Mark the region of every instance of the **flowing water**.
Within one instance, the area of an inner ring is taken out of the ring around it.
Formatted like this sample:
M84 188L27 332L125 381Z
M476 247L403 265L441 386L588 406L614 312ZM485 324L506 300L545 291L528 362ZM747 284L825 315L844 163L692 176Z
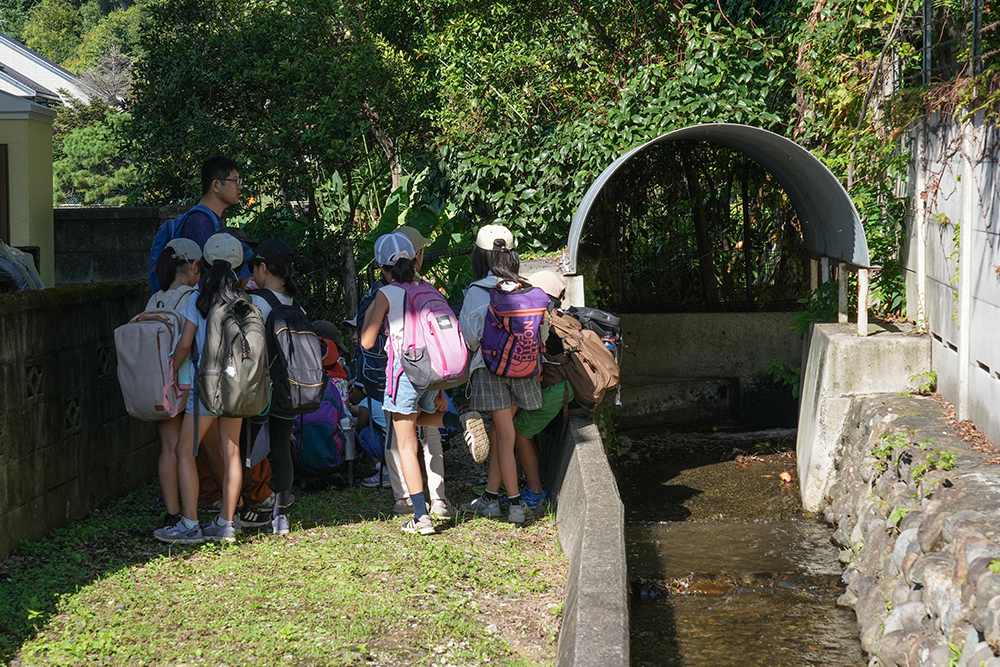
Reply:
M631 591L631 665L741 667L864 666L854 612L834 605L844 588L839 579L842 569L830 539L831 528L800 511L794 458L791 453L766 454L789 442L789 432L750 434L672 434L661 431L634 434L616 472L626 514L626 541Z

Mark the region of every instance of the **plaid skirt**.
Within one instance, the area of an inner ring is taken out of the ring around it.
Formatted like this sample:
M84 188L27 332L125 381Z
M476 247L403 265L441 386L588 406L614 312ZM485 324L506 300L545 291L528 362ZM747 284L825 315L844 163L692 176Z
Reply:
M485 368L480 368L474 371L471 382L470 409L482 412L507 409L515 405L524 410L539 410L542 406L541 383L537 377L525 378L510 378L496 375Z

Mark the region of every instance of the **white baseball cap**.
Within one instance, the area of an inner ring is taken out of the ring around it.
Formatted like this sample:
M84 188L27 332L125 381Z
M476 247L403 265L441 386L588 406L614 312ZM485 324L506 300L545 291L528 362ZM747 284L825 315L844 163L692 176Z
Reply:
M234 237L227 233L216 233L206 241L203 253L205 259L210 265L219 260L226 261L234 269L238 268L243 262L244 253L242 244Z
M405 234L399 233L391 233L382 236L375 242L374 251L376 261L379 265L387 267L393 266L398 260L404 258L413 260L416 254L412 244Z
M476 240L476 246L485 250L494 250L495 240L502 240L507 249L513 249L514 245L513 235L507 227L497 224L483 226L479 231Z
M541 270L529 276L528 281L531 285L540 288L551 297L558 299L567 285L566 280L560 275L550 270Z
M169 241L165 247L170 248L174 259L179 259L189 261L196 261L202 259L202 250L195 241L185 237L179 237Z

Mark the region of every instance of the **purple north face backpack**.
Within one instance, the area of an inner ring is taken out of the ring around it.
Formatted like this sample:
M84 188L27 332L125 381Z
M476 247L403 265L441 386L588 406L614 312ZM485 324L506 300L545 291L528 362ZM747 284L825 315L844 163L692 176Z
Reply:
M497 375L514 378L534 377L540 375L542 368L541 346L539 339L539 328L550 301L549 297L542 289L531 286L508 292L497 289L490 289L490 304L486 314L481 344L484 362L489 370Z

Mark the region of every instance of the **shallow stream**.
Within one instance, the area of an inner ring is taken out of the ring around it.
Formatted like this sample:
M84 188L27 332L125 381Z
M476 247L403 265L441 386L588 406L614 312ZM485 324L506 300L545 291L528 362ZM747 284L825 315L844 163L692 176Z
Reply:
M626 543L631 589L631 653L633 666L796 667L811 665L860 667L866 664L860 646L854 612L834 605L843 588L839 580L842 568L830 539L831 529L819 520L802 514L798 497L795 463L792 453L771 453L795 438L788 430L749 434L672 434L660 431L627 435L629 446L616 471L626 514Z

